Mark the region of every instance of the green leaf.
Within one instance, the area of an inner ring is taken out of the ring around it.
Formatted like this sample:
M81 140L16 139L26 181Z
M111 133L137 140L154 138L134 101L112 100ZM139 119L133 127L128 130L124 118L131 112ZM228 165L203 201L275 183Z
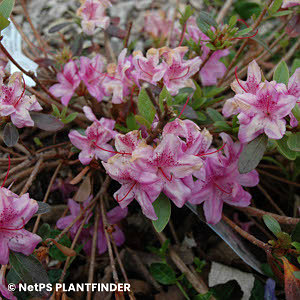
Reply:
M60 116L60 112L58 108L55 104L52 104L53 114L55 117L59 118Z
M160 196L154 201L153 206L158 219L152 221L154 227L157 232L161 232L165 228L169 221L171 214L171 206L170 201L167 196L163 195L165 194L160 194Z
M300 251L300 243L298 242L292 242L291 245L295 247L297 250L298 251Z
M215 51L218 49L212 44L211 43L207 43L205 46L209 48L210 50Z
M273 216L268 215L264 215L263 218L263 220L265 224L272 233L276 236L282 231L280 225L277 220L272 217Z
M255 277L254 285L253 290L252 288L250 300L260 300L264 299L264 285L261 281L256 278Z
M273 80L274 80L278 83L284 83L286 85L288 84L289 78L289 70L287 65L285 61L281 61L276 68L273 76Z
M270 14L272 15L277 12L280 8L282 4L283 0L275 0L273 3L273 4L270 9Z
M288 136L287 144L289 148L293 151L300 152L300 132L296 132L298 133L294 133Z
M240 0L235 2L234 7L235 11L244 19L246 20L250 18L253 14L257 16L261 13L261 9L259 5L259 4L252 2L244 1L240 1Z
M199 294L193 297L193 300L210 300L212 295L214 294L212 293L214 292L210 291L204 294Z
M14 0L3 0L0 4L0 12L3 17L7 19L9 18L14 6L15 2Z
M216 110L212 108L208 107L206 111L209 116L214 122L221 121L225 121L224 117Z
M45 270L41 264L33 255L27 256L21 253L10 252L9 261L11 265L14 270L24 283L31 285L38 284L42 283L47 285L50 282L47 274ZM48 293L46 289L41 291L33 293L42 296L48 296L49 292Z
M143 116L139 115L135 115L135 117L136 121L142 125L146 126L148 129L151 128L151 123L144 118Z
M4 29L8 26L9 26L10 22L11 21L7 20L0 12L0 31Z
M231 131L231 127L228 125L226 121L218 121L214 122L214 128L215 126L218 132L227 131Z
M63 123L66 124L70 123L74 120L75 120L78 114L79 113L76 112L72 113L62 120Z
M253 28L250 27L246 28L237 32L235 36L236 37L243 36L251 32L253 30L251 29Z
M245 146L244 147L238 161L238 168L240 173L243 174L247 173L255 169L261 160L266 149L268 141L268 137L264 134L262 134L249 143Z
M50 225L47 223L45 223L41 226L40 227L37 234L43 239L43 241L48 238L49 238L51 230Z
M281 154L287 158L287 159L291 160L295 160L297 156L297 152L294 151L290 149L287 143L288 139L288 136L285 135L282 139L278 140L275 140L276 145L277 143L277 148Z
M292 240L296 242L299 242L300 244L300 222L298 222L293 231L291 235Z
M65 261L67 258L54 244L49 250L49 255L56 260L61 261ZM58 242L60 244L69 248L71 247L71 242L68 236L64 235ZM55 238L61 232L58 230L52 230L50 234L50 238Z
M215 28L219 27L218 26L218 25L214 18L208 13L204 11L201 11L199 14L199 18L204 22L211 26L213 26Z
M173 99L171 95L165 86L164 86L159 96L159 103L161 111L164 112L164 108L163 101L166 100L167 105L170 106L172 105L172 99Z
M300 106L299 105L295 105L295 106L292 111L293 114L298 121L300 121Z
M139 127L136 122L135 115L133 113L129 113L126 119L126 123L127 127L131 130L137 130Z
M141 115L142 115L151 125L153 121L155 116L156 111L145 89L143 87L140 92L138 98L138 108Z
M291 10L286 10L284 11L279 11L273 14L272 17L276 17L288 15L293 13L293 11Z
M211 98L219 94L225 90L225 88L223 87L217 88L219 87L215 87L211 89L210 89L204 93L205 97L210 98Z
M293 274L299 281L300 279L300 271L297 271L293 272Z
M168 265L164 263L154 263L150 265L150 272L153 277L160 283L166 285L168 285L176 283L177 279L176 280L176 275L173 269Z
M230 28L233 28L236 24L238 19L237 15L234 15L230 17L228 24Z
M202 32L206 34L209 29L210 31L210 25L205 22L199 17L198 17L196 21L197 23L197 25Z
M299 68L300 68L300 60L299 58L295 58L292 65L291 70L291 74L293 75L296 69Z

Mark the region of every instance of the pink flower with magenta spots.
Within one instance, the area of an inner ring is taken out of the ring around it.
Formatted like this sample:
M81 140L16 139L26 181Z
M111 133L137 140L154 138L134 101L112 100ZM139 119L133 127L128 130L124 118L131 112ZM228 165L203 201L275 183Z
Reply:
M17 195L5 188L1 187L0 190L0 264L5 265L9 263L9 251L20 252L27 256L32 254L37 244L41 242L41 238L37 235L25 230L24 227L32 217L38 211L38 205L36 201L30 198L28 193L21 196Z
M1 94L0 99L0 116L10 116L12 122L16 127L21 128L28 126L33 127L34 123L29 113L31 111L39 111L43 109L38 102L35 96L29 96L25 95L25 84L23 81L21 73L18 72L11 75L9 81L8 85L0 84L0 90Z
M204 212L207 222L211 224L217 224L221 219L222 215L223 203L235 206L244 207L250 205L251 195L242 188L243 185L249 187L257 185L259 180L258 174L256 171L252 171L246 174L240 174L238 170L238 159L242 149L242 145L239 143L234 143L228 135L222 132L221 136L224 143L224 155L220 151L216 152L212 151L213 155L208 155L204 157L205 177L200 178L194 183L191 196L189 202L193 204L199 204L204 203Z

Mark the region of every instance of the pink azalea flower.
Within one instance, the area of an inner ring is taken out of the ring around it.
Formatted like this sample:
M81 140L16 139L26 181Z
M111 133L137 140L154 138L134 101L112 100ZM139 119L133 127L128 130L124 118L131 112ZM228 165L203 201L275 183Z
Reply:
M21 196L17 195L5 188L0 188L0 264L5 265L9 263L9 250L22 253L27 256L32 254L37 244L41 242L41 238L37 235L25 230L24 227L32 217L38 211L38 205L36 201L30 198L28 193Z
M155 85L157 82L161 80L167 70L168 66L167 65L164 61L160 63L160 57L159 50L157 49L152 48L148 50L146 54L146 59L143 55L141 51L136 51L133 53L134 57L133 59L133 63L136 69L138 79L144 80Z
M295 96L297 99L298 104L300 100L300 68L297 68L294 73L290 78L288 84L287 94L290 95Z
M78 69L75 62L73 61L69 61L64 67L63 72L57 74L57 78L59 82L50 87L49 91L56 97L61 97L61 101L63 105L67 106L75 91L79 85L81 80L80 79L78 73Z
M0 292L6 299L13 300L17 300L17 299L13 294L12 292L8 290L8 288L7 283L5 278L4 273L6 269L6 267L4 266L2 266L0 272ZM1 296L0 299L2 299Z
M92 111L92 109L88 106L84 106L83 109L85 116L91 121L98 124L98 125L103 127L105 128L111 133L112 137L114 137L119 133L115 131L114 132L115 121L111 119L105 118L103 117L98 120Z
M290 114L295 105L297 100L294 96L278 93L271 83L265 82L262 88L255 95L248 93L242 94L238 94L234 97L241 103L245 103L241 109L238 117L240 124L239 135L239 140L243 143L249 142L264 132L270 139L281 139L285 133L286 129L286 122L284 118Z
M136 168L135 164L131 164L131 153L139 146L147 147L145 141L141 139L138 131L132 131L125 135L117 135L115 139L115 146L119 153L125 153L123 154L118 154L109 159L107 163L102 162L103 165L110 177L119 182L123 186L113 195L121 207L121 208L125 208L135 199L138 201L145 216L151 219L157 219L152 203L157 199L162 189L162 184L159 177L154 173L152 169L147 170L143 170Z
M250 93L255 95L256 94L258 90L263 84L261 81L262 77L262 72L260 68L255 60L253 60L248 66L247 80L246 81L238 80L240 81L235 80L231 85L232 90L236 93L238 94L242 94L246 92Z
M128 211L127 207L123 209L118 206L107 212L107 218L108 224L112 226L113 230L111 234L117 246L121 246L125 241L125 236L124 234L117 224L128 215ZM107 241L104 230L104 225L101 217L99 220L98 230L97 243L98 253L101 255L107 251ZM94 229L90 227L89 234L85 239L86 243L85 242L84 248L85 252L89 254L91 253L92 243L92 237L94 233Z
M165 134L160 143L155 149L150 146L143 147L143 145L137 148L133 153L132 161L134 162L135 168L133 169L146 170L155 173L160 180L160 185L164 194L172 200L177 207L182 207L188 199L191 193L191 189L189 188L188 184L192 178L192 175L201 169L202 165L202 159L194 155L190 155L182 150L182 143L180 138L173 134Z
M147 11L146 13L144 27L144 31L152 36L152 38L157 39L162 39L162 40L166 39L170 31L170 30L172 23L172 19L169 14L167 17L165 12L161 10L157 10L159 11Z
M8 85L0 84L0 90L1 94L0 99L0 116L10 116L13 123L16 127L21 128L27 126L34 126L34 123L30 116L29 111L39 111L43 109L38 102L35 96L29 96L25 95L25 87L23 82L21 73L18 72L11 75Z
M202 61L199 56L190 60L184 60L184 56L189 49L186 47L179 47L172 49L165 47L160 49L160 54L164 57L167 64L168 68L163 77L163 81L166 87L171 94L174 95L178 93L179 89L189 86L193 85L190 79L194 74L198 72Z
M51 188L51 191L55 191L58 190L61 192L63 200L67 200L73 192L77 191L78 189L78 187L71 184L69 179L65 179L59 178L55 180L55 181Z
M296 6L300 5L300 0L283 0L282 8L287 8Z
M79 76L86 86L90 95L97 99L98 102L102 101L103 97L106 96L105 90L103 86L103 82L105 79L106 75L103 73L104 65L103 57L100 55L96 55L91 61L89 58L82 56L80 58L80 67Z
M100 28L105 29L109 26L110 20L110 19L106 14L105 12L107 5L111 5L109 1L103 1L105 2L94 0L86 0L77 11L77 15L82 18L81 25L84 32L88 35L93 35L96 29L96 28Z
M111 124L113 123L104 119L102 122L100 121L95 122L90 126L86 129L84 136L75 130L71 130L69 134L69 138L73 145L81 151L79 155L79 159L82 164L86 165L90 163L93 158L100 159L106 161L115 153L111 145L107 144L114 136ZM110 127L104 127L108 125Z
M61 218L57 221L56 225L58 229L62 230L69 226L81 213L82 209L87 207L92 198L92 196L90 196L82 205L71 199L68 200L68 207L71 214L67 216ZM71 227L70 232L72 238L74 238L81 224L81 220L79 220ZM86 224L87 224L91 216L91 212L86 220ZM87 229L83 229L84 231L86 230L87 232ZM85 217L85 216L86 215L82 216Z
M119 56L117 65L113 64L108 65L107 69L108 73L103 84L107 94L112 94L112 103L117 104L123 103L126 96L129 95L130 90L135 83L137 83L136 75L134 73L134 68L132 60L132 56L126 57L127 50L126 48L121 51Z
M209 86L217 84L217 79L222 78L226 71L225 65L218 60L222 57L229 55L230 51L227 49L224 50L219 50L215 51L203 67L199 73L201 81L204 86ZM197 44L201 39L200 43L202 52L201 58L203 62L211 50L205 45L209 39L199 28L196 23L196 19L192 16L188 21L187 29L187 33L185 37L187 40L192 39Z
M194 183L191 196L189 202L193 204L200 204L204 202L204 212L207 222L211 224L215 224L219 222L222 216L223 202L234 206L245 207L250 205L251 195L242 188L243 185L248 187L257 185L259 180L258 174L256 171L252 171L246 174L240 174L238 170L238 159L242 149L242 145L239 143L234 143L228 135L222 132L221 136L225 145L224 148L224 155L220 152L205 157L205 178L200 178Z

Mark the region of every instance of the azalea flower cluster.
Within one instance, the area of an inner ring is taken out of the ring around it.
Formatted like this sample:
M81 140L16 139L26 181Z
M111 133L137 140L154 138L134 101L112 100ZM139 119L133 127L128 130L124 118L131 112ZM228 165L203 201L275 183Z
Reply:
M125 241L125 236L117 224L126 217L128 212L127 208L123 209L118 206L107 212L107 219L108 223L111 227L111 234L117 246L121 246ZM62 230L69 226L81 213L83 209L87 207L93 197L89 197L82 205L78 203L71 199L68 200L68 207L71 214L65 217L60 218L57 222L57 227ZM89 256L91 253L93 236L94 234L94 227L92 226L82 230L78 240L84 245L84 250ZM102 218L99 218L99 222L97 232L97 248L100 255L107 251L107 242L104 230L104 226ZM79 220L71 227L70 232L71 237L73 240L79 228L82 224L82 220ZM92 213L87 212L88 216L85 223L87 225L92 215Z
M105 61L101 55L96 56L92 59L83 56L77 61L69 61L64 67L63 71L57 74L57 78L59 82L50 88L50 92L57 97L61 97L62 105L67 105L82 81L85 85L89 93L100 102L106 96L112 96L112 103L119 104L130 94L135 87L140 87L140 81L145 81L155 85L165 85L171 94L174 95L183 87L194 85L190 77L197 73L202 61L199 56L189 60L185 60L184 55L188 52L188 47L179 47L172 49L165 47L158 49L149 49L145 58L139 50L126 58L127 49L123 49L118 58L118 64L108 64L104 73Z
M93 35L97 28L105 29L109 26L110 18L106 14L106 9L111 6L110 0L83 0L81 5L77 12L77 16L80 17L82 30L88 35Z
M227 100L223 108L223 115L226 117L237 114L240 124L238 136L239 140L243 143L247 143L256 138L260 134L265 133L271 139L281 139L284 135L286 131L286 117L290 116L290 124L293 128L298 125L298 120L293 116L292 110L299 101L300 93L300 68L296 69L295 73L291 77L287 86L282 83L278 83L274 81L262 81L262 72L255 60L249 64L248 71L248 76L246 81L239 80L237 77L231 86L236 95L232 98Z
M164 127L162 137L156 140L156 146L148 145L139 131L132 131L124 135L119 133L115 138L116 154L107 161L102 163L110 177L119 182L122 186L113 196L122 208L126 207L136 198L145 216L153 220L158 219L152 204L162 192L178 207L182 207L187 202L198 204L204 202L205 215L208 222L214 224L220 221L223 206L223 202L237 206L249 206L251 197L241 186L255 186L258 182L258 175L256 170L240 176L237 167L238 159L242 149L241 144L232 142L231 138L225 134L220 134L224 141L222 149L217 150L211 146L212 137L206 129L202 130L190 120L175 119ZM224 154L220 151L224 149Z
M3 84L3 77L0 78L0 116L6 119L9 117L12 122L16 127L21 128L28 126L34 126L34 123L30 115L29 111L38 111L42 110L41 105L37 101L35 96L29 96L25 94L25 84L22 77L22 73L16 72L9 77L9 81L7 85Z

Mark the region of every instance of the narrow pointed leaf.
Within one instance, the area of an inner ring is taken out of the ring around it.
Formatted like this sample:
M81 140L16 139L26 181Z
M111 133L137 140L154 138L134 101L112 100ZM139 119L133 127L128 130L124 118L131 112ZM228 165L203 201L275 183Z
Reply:
M161 232L165 227L168 223L171 215L171 206L170 201L166 195L162 194L154 201L153 205L156 214L158 218L157 220L152 221L154 227L157 232Z
M12 147L17 144L19 138L19 134L18 130L14 124L11 123L7 123L5 127L3 133L3 140L7 147Z

